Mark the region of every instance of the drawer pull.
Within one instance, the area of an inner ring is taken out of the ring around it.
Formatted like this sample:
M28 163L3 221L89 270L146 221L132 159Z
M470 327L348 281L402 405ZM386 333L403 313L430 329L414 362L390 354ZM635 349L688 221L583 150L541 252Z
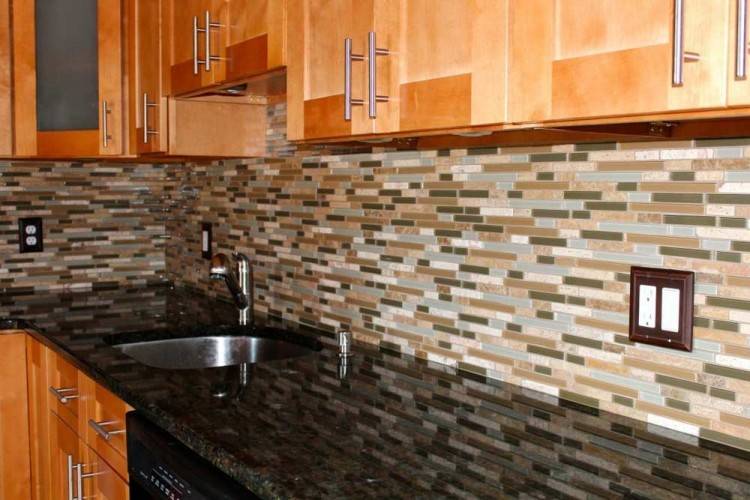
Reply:
M79 398L76 388L59 388L49 387L49 391L57 398L59 402L63 404L67 404L71 400Z
M747 76L747 50L748 44L747 21L747 0L737 0L737 16L736 39L735 79L739 80L744 80Z
M114 430L108 431L105 426L113 425L118 423L118 421L107 421L97 422L91 419L88 422L89 426L102 438L107 441L111 440L113 435L122 434L126 432L124 429L118 430Z
M369 70L368 85L368 116L372 119L377 118L377 102L389 102L389 96L377 95L377 69L376 58L378 55L385 56L390 55L390 51L385 48L377 48L376 32L369 32L368 37L368 66Z

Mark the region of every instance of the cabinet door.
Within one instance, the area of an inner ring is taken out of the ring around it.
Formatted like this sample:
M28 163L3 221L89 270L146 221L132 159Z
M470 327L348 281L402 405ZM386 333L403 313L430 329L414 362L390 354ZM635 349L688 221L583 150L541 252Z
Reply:
M87 500L129 500L129 490L127 482L121 477L103 460L97 454L93 449L80 445L84 448L86 448L84 474L88 474L84 480L84 488Z
M376 132L442 129L501 123L505 121L505 82L506 70L507 0L482 0L466 1L444 0L401 0L376 3L376 39L378 47L394 51L393 55L377 56L377 95L389 95L389 101L377 104L375 127ZM401 12L389 12L397 4Z
M373 0L288 0L288 89L288 136L291 140L336 137L373 133L373 120L368 118L366 103L367 93L367 64L364 59L368 33L373 30ZM345 117L346 77L347 68L351 70L351 98L356 104L351 106L351 119ZM345 39L351 39L352 52L356 57L345 60Z
M50 496L54 499L75 498L77 494L76 489L76 465L85 463L84 448L75 432L62 420L53 413L50 413L51 446L52 456L52 484Z
M61 0L47 0L43 2L13 2L14 113L15 155L23 156L71 157L76 156L118 155L122 153L123 116L122 103L122 61L120 0L83 0L72 2Z
M51 500L52 485L51 442L49 424L50 407L48 398L47 363L47 349L39 342L27 335L26 342L27 375L29 400L29 424L32 488L32 499L37 500Z
M228 26L225 31L226 39L226 80L230 81L264 73L275 68L282 68L285 64L285 50L286 28L285 24L286 8L286 0L231 0L224 5L228 12Z
M510 119L515 122L571 119L692 110L721 107L726 104L726 71L729 0L535 0L511 0L510 67Z
M12 85L12 70L10 24L10 5L9 0L0 0L0 156L10 156L13 152L13 128L11 91Z
M183 95L223 80L225 67L225 47L224 43L226 28L222 18L222 3L217 0L169 0L171 25L170 89L172 95ZM215 27L206 27L207 22Z
M23 332L0 334L0 396L0 499L15 499L30 498L31 490L27 399L26 356L25 336Z
M162 40L161 36L162 16L162 0L138 0L135 4L135 13L136 21L134 27L137 40L136 44L137 86L135 103L136 109L136 131L135 138L137 151L142 154L167 152L166 102L162 81Z
M78 430L79 424L79 415L83 415L82 391L80 386L79 373L75 367L51 350L46 349L47 379L48 386L46 395L50 409L71 427Z

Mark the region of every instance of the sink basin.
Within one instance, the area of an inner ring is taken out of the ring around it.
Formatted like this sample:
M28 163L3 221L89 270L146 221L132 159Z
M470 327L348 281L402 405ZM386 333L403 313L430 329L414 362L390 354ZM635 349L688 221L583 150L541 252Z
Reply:
M114 345L116 349L145 365L163 369L196 369L222 367L263 362L303 356L316 351L304 346L283 340L270 338L250 336L204 336L195 337L148 341Z

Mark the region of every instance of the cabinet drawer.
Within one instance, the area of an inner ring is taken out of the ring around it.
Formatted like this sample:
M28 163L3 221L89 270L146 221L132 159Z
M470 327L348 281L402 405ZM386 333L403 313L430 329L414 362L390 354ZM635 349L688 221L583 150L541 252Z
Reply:
M73 429L77 428L81 404L81 390L78 371L74 366L52 351L47 349L48 360L47 364L48 374L47 373L49 407L54 412L67 424Z
M84 486L85 499L108 500L129 500L129 489L127 481L112 467L93 449L82 444L81 446L85 448L86 462L86 470L92 474L87 480L89 483Z
M80 425L81 435L89 446L121 476L127 477L127 449L125 431L125 414L133 409L110 392L86 377L84 377L84 390L86 394L86 410L84 420Z

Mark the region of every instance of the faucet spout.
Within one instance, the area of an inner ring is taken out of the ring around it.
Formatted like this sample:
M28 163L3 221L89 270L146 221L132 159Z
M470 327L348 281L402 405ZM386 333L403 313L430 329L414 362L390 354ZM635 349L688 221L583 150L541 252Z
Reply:
M228 257L224 253L219 253L212 257L209 274L210 278L216 280L223 280L228 288L237 307L240 311L240 324L248 324L248 315L252 323L253 297L252 274L249 258L245 255L240 253L232 254L237 265L237 272L235 273L230 269Z

